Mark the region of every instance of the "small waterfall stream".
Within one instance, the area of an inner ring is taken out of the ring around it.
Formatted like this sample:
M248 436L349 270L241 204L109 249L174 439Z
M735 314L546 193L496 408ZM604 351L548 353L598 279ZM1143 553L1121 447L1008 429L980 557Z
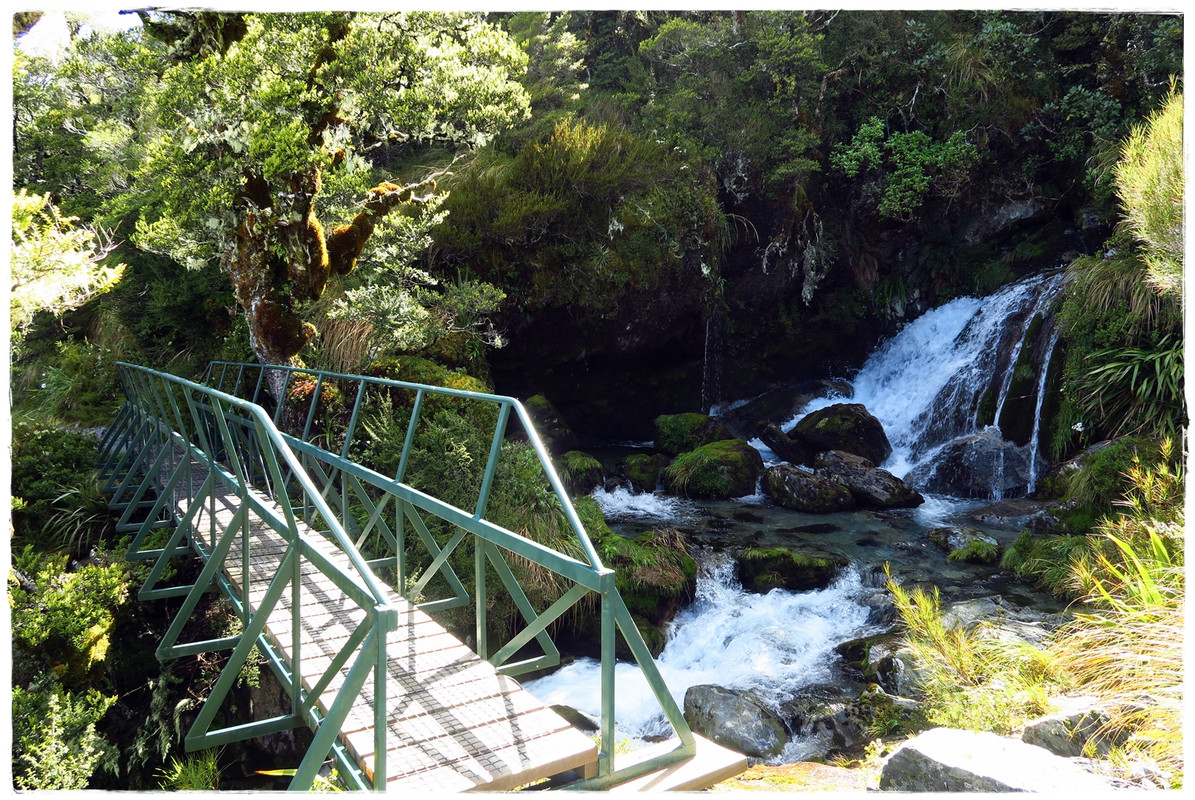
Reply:
M967 597L993 593L1025 598L1032 594L985 568L947 563L944 554L927 543L925 530L950 524L961 514L1007 493L996 481L988 498L968 499L923 489L927 500L920 508L887 514L860 511L828 515L801 514L776 507L762 494L719 503L704 503L656 493L637 494L621 488L593 492L612 528L633 535L645 530L679 526L701 546L698 598L671 623L665 648L655 662L679 705L689 687L705 683L753 691L774 710L814 685L849 684L837 671L836 645L872 631L870 605L885 564L899 565L903 577L943 586L944 596ZM985 400L1003 412L1033 317L1047 313L1063 283L1056 273L1024 279L987 298L959 298L922 315L878 347L850 383L849 396L832 394L813 400L780 427L790 431L804 415L837 402L862 403L882 423L894 450L882 467L913 483L931 476L936 457L962 438L985 437L1001 443L1003 436L980 409ZM727 548L746 546L812 548L843 555L851 564L830 587L820 591L751 593L739 586ZM621 663L616 668L616 715L618 736L639 740L669 733L667 725L636 665ZM600 715L600 664L581 657L545 677L527 681L527 687L545 703L570 705L596 720ZM1030 486L1035 482L1041 463L1036 456L1046 372L1057 341L1056 327L1050 337L1041 359L1032 440L1027 448L1004 447L996 451L992 468L1003 473L1031 449ZM796 736L775 763L789 763L807 757L805 741ZM986 530L1009 545L1017 532ZM714 376L706 372L702 388L714 389ZM776 456L755 440L766 461Z

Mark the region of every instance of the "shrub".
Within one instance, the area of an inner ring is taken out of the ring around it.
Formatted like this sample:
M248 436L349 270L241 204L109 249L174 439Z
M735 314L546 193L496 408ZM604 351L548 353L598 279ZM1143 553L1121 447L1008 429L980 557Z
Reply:
M11 461L11 490L14 501L13 516L14 543L28 543L37 538L40 546L45 533L43 529L55 512L72 509L68 495L92 484L98 449L97 440L91 435L44 425L26 423L14 425ZM51 538L43 549L54 549L58 546Z
M87 788L91 776L99 765L115 756L115 748L96 731L96 724L116 700L93 689L77 694L68 693L51 675L44 675L28 688L17 686L12 691L14 783L21 790L78 790Z

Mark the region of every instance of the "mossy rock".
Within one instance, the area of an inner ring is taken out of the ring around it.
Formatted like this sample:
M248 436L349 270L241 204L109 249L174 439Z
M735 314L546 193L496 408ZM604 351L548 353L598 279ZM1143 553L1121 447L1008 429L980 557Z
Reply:
M782 464L770 468L765 472L763 486L766 494L782 507L807 513L826 513L852 510L857 505L854 496L847 487L828 478L804 471L787 464Z
M740 583L748 591L764 593L776 588L783 588L790 591L807 591L827 588L847 562L843 559L827 555L815 556L796 552L782 548L753 548L741 552L736 558Z
M661 453L649 454L637 453L627 457L624 462L624 470L635 491L640 492L653 492L659 485L661 473L671 460L667 455Z
M567 452L557 459L557 469L567 491L572 495L581 495L588 494L595 488L602 484L604 475L601 463L594 457L581 451L574 450Z
M860 403L839 403L812 412L799 422L790 434L792 438L800 441L815 452L835 450L859 455L878 465L884 462L892 452L892 447L880 422Z
M577 436L553 403L544 394L538 394L525 399L523 403L544 445L550 453L557 455L576 450L579 442Z
M680 414L658 416L654 421L655 433L655 448L666 454L674 456L694 450L702 445L734 438L733 434L721 421L707 415L698 413L684 413Z
M749 495L754 493L764 468L762 457L757 450L745 441L737 439L729 439L704 445L678 457L663 472L664 485L670 493L691 497L710 499L725 499Z

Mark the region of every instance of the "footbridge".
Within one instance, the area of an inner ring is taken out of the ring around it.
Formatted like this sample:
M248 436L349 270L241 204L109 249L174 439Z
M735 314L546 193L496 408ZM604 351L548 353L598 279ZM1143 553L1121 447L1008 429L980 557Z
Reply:
M311 729L311 744L294 771L290 789L308 790L330 759L347 785L358 790L500 791L531 786L588 789L699 789L745 769L746 759L691 733L618 592L613 571L603 565L524 407L513 398L366 376L216 361L199 383L127 363L117 365L126 401L101 443L100 477L121 531L131 536L127 557L151 564L138 598L182 602L156 651L160 659L231 650L224 667L184 739L188 752L301 727ZM601 688L599 736L585 735L520 686L515 677L560 664L553 627L579 609L600 616ZM661 743L615 756L615 637L622 636L656 699L672 734ZM512 435L528 444L544 490L525 503L553 508L559 535L544 543L494 521L486 509L512 467L504 461ZM289 697L289 711L267 719L238 719L225 701L255 650L263 656ZM433 464L474 466L468 499L445 498L435 485L412 485L407 477L417 460ZM233 632L216 638L196 637L196 611L208 592L220 592L238 617ZM454 421L481 435L489 451L470 455L445 451L459 445L442 433ZM488 618L498 599L517 610L517 631ZM436 619L446 613L459 629L471 617L472 634L455 635ZM535 583L539 609L521 584Z

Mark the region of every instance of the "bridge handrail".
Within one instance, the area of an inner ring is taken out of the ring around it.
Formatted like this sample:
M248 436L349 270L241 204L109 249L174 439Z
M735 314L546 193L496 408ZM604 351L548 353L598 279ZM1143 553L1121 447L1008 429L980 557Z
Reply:
M276 395L284 397L294 374L316 376L316 382L302 436L294 437L307 444L323 382L327 379L358 383L359 387L340 457L345 457L356 429L364 385L417 391L417 407L421 397L430 394L493 403L501 410L494 434L494 444L489 454L474 519L481 519L498 464L500 439L505 435L506 412L513 412L524 431L554 492L561 502L562 510L591 566L598 573L604 567L577 513L528 412L521 402L514 397L384 378L283 365L268 365L240 362L213 361L208 364L202 379L204 383L222 389L229 374L229 368L236 368L234 390L241 385L245 370L256 370L260 373L254 384L251 401L260 402L263 392L269 392L263 379L267 373L283 372L286 377ZM401 482L406 463L400 464L395 480ZM279 402L273 421L278 422L283 406ZM410 425L413 430L419 411L416 406ZM403 453L410 449L410 436Z

